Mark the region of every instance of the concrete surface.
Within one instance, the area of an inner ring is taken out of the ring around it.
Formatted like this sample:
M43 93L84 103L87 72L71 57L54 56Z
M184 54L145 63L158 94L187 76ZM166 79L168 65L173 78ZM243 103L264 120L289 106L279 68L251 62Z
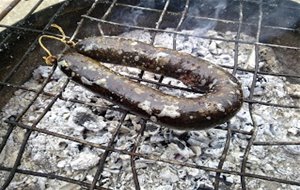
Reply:
M24 17L34 6L39 0L21 0L19 4L15 7L14 7L12 11L7 14L0 22L0 24L9 25L11 25L15 23ZM52 5L64 1L62 0L44 0L41 4L36 10L35 12L45 8ZM1 12L14 0L0 0L0 12ZM0 27L0 31L4 29Z

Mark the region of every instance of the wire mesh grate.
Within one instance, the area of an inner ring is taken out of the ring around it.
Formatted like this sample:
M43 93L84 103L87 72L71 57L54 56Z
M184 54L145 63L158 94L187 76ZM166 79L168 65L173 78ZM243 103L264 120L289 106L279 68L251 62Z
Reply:
M15 76L18 70L22 66L33 50L37 48L37 39L40 34L54 34L49 28L52 23L60 22L56 18L74 2L70 0L60 4L48 20L44 28L31 28L30 26L14 25L13 26L1 24L0 27L7 28L11 33L7 34L0 43L2 47L14 34L21 31L35 33L36 38L22 53L14 67L5 76L0 82L1 89L6 88L21 89L35 94L28 104L17 116L8 118L4 121L9 125L1 141L0 150L2 154L13 131L19 128L25 130L24 137L21 142L17 157L12 166L0 165L0 170L8 174L4 180L2 189L8 188L16 174L29 175L62 181L90 189L112 189L110 188L102 187L103 175L107 162L113 152L129 156L132 176L135 189L142 189L136 162L138 158L152 161L156 163L162 163L211 172L214 179L214 189L220 189L221 183L225 181L220 175L225 174L240 176L241 189L249 189L247 178L255 179L291 185L300 186L300 181L247 172L247 165L251 149L255 146L281 146L300 145L300 141L267 140L263 142L256 138L260 128L253 114L256 105L282 109L300 109L299 104L285 104L255 99L254 95L257 79L262 76L283 77L295 79L300 79L300 74L291 74L269 71L261 71L259 67L259 53L261 47L268 47L299 51L300 45L294 45L265 42L262 37L267 29L294 32L298 30L286 26L266 25L266 6L276 6L280 3L273 0L271 4L265 1L236 0L232 2L237 4L236 17L230 18L231 13L225 14L224 18L215 17L211 15L194 15L189 11L194 0L185 0L180 11L172 11L170 7L175 1L165 0L160 8L143 6L137 3L130 3L126 1L104 1L96 0L90 4L75 22L76 26L72 33L71 39L82 39L82 32L87 25L93 23L99 35L111 35L107 28L112 29L138 30L150 32L151 36L150 44L154 44L155 36L166 33L172 35L173 49L177 49L176 41L179 36L199 38L200 39L215 40L234 44L234 61L232 66L220 65L229 70L236 76L239 71L252 74L252 80L250 84L249 95L244 101L250 115L252 126L250 131L219 125L215 129L227 133L223 149L216 167L209 166L193 163L179 161L175 159L161 158L160 156L142 153L137 150L142 145L147 121L141 118L141 128L136 132L134 144L128 149L123 149L115 146L122 128L125 124L125 118L131 113L127 110L112 105L106 106L73 98L64 97L64 91L72 82L66 80L57 92L47 92L45 89L53 77L56 68L54 66L40 88L35 89L11 82L11 78ZM42 134L77 143L83 146L101 150L102 154L98 161L93 178L90 182L56 174L51 172L39 172L22 169L22 158L30 137L34 133ZM41 121L57 101L71 102L101 109L111 110L120 113L120 117L107 145L91 142L84 139L37 127ZM234 38L230 39L202 35L182 33L182 29L186 26L186 20L207 21L214 21L224 25L231 24L236 27L236 34ZM230 153L231 142L236 134L241 134L246 136L247 143L244 149L239 170L223 168L227 157ZM157 19L152 23L143 23L146 25L138 25L141 23L127 23L111 17L115 10L127 10L125 9L140 11ZM239 53L241 45L250 45L254 47L255 57L254 55L255 64L253 69L244 68L239 65ZM42 95L50 100L34 122L30 125L22 122L22 117L31 112L31 108ZM145 71L141 71L138 77L129 77L134 80L144 83L156 85L156 88L166 87L174 89L197 92L187 88L163 83L163 75L156 82L144 78ZM256 22L252 21L247 22L244 11L249 4L258 7ZM252 27L256 29L254 41L242 39L241 35L246 27ZM164 21L169 16L177 19L173 30L168 29ZM93 12L99 5L106 8L100 17ZM42 1L38 2L25 18L30 17ZM291 9L298 9L286 3L284 8Z

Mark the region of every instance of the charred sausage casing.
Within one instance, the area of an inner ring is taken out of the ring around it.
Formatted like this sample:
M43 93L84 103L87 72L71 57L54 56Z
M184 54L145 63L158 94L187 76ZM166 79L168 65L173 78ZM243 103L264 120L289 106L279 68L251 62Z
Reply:
M183 130L200 130L212 127L223 123L233 117L242 106L243 96L241 86L237 79L229 73L220 67L213 64L206 60L195 57L191 55L164 48L158 48L148 44L128 39L113 37L90 37L77 43L75 47L76 52L68 53L64 54L59 65L62 71L76 82L93 92L137 114L168 127ZM180 80L186 85L194 89L200 89L207 92L198 98L184 98L166 94L156 89L146 86L120 75L103 65L99 61L138 68L160 74Z

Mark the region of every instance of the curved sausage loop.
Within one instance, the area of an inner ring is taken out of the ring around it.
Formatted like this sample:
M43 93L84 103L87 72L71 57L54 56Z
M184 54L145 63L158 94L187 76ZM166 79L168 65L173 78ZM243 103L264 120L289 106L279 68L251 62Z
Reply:
M136 114L168 127L183 130L200 130L213 127L226 121L235 115L242 105L243 97L241 86L237 79L222 68L202 59L187 54L164 48L157 48L148 44L128 39L113 37L91 37L78 42L72 49L76 52L70 52L63 54L62 59L58 64L61 70L74 81L91 91L127 109ZM192 88L206 91L205 94L197 98L184 98L165 94L160 91L131 80L113 71L98 61L122 65L135 67L181 80L186 85Z
M223 123L232 117L241 108L243 97L241 87L238 80L229 73L221 68L205 60L197 58L187 54L164 48L156 48L148 44L127 39L114 37L92 37L83 40L75 45L75 49L78 53L70 53L63 55L62 59L65 61L60 64L61 69L75 81L90 90L138 114L169 127L184 130L198 130L208 128ZM206 94L197 98L181 98L174 96L165 94L158 90L142 85L112 71L97 61L135 67L181 80L186 85L193 88L205 90Z

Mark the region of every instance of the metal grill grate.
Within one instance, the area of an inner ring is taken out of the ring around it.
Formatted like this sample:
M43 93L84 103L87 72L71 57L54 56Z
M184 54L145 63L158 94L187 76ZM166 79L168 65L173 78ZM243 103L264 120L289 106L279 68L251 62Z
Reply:
M248 108L249 113L252 120L253 128L251 131L247 131L228 127L217 126L216 129L226 131L227 135L222 154L217 167L210 167L193 163L187 163L171 159L166 159L153 155L142 154L136 151L141 144L141 139L144 133L147 121L142 120L142 126L137 135L136 141L129 151L113 147L128 112L125 110L111 106L106 108L117 111L121 113L121 118L109 142L106 146L91 142L75 137L36 127L39 123L57 101L57 100L68 101L89 106L102 107L96 104L75 99L70 99L63 96L63 92L70 82L68 79L56 94L43 91L45 87L49 82L56 68L52 68L51 73L43 83L42 87L38 89L33 89L19 85L9 81L24 63L24 61L38 45L37 40L39 35L46 33L52 34L49 30L50 24L59 22L55 19L74 1L66 1L57 6L52 16L48 18L49 22L42 29L38 29L22 25L0 25L10 31L0 43L1 47L10 39L14 32L32 32L36 37L29 47L22 52L22 56L10 71L0 82L1 89L7 88L20 89L27 91L33 92L35 96L24 110L21 110L20 114L5 120L9 125L0 145L0 153L3 151L12 132L17 128L21 128L26 130L26 132L20 146L18 155L12 167L0 165L0 170L9 173L2 186L2 190L8 187L16 174L32 175L38 177L45 177L79 185L84 188L95 189L107 189L96 184L101 180L107 158L114 152L130 156L131 170L133 177L135 188L139 189L141 188L135 162L137 158L202 170L213 173L215 177L214 189L219 189L222 182L221 174L226 174L240 176L240 181L242 189L248 189L246 178L252 178L267 181L291 185L300 186L300 182L291 180L284 177L280 178L252 173L246 172L246 165L251 148L255 146L281 146L300 145L300 141L261 141L256 138L259 128L253 114L253 107L256 105L286 109L300 109L299 105L290 105L259 101L254 98L254 89L258 76L269 76L299 79L300 75L259 71L259 50L262 46L289 49L300 51L300 46L294 45L264 42L261 39L262 34L269 29L273 30L296 31L295 29L283 26L264 25L263 21L264 17L264 9L265 5L272 6L277 6L279 2L275 1L269 2L261 0L253 1L240 0L232 1L238 4L238 19L216 18L205 16L193 15L189 13L190 4L194 0L184 0L185 5L181 11L173 12L168 10L173 1L169 0L165 1L161 9L138 6L133 3L115 0L111 1L101 1L95 0L81 16L80 20L72 21L78 25L72 34L71 39L76 39L87 23L94 23L99 30L99 35L109 35L104 28L108 26L111 28L122 28L149 31L152 35L151 42L153 45L156 34L167 33L173 35L173 49L176 49L176 41L178 36L187 36L213 40L224 41L230 43L234 43L234 66L228 66L224 65L223 67L230 70L234 76L238 72L243 72L252 73L253 77L251 85L250 94L244 101ZM81 145L103 150L96 172L91 183L62 176L51 173L46 173L19 169L24 152L29 139L33 132L41 133L47 135L79 143ZM195 35L182 33L181 29L186 19L214 21L224 24L235 26L237 34L235 39L229 39ZM154 27L128 24L109 19L112 12L116 9L125 9L125 8L144 11L142 12L159 14ZM247 135L248 144L247 144L243 154L240 170L236 170L222 169L229 151L231 140L235 134L240 134ZM22 117L28 112L39 96L46 96L52 99L32 125L27 125L21 122ZM241 68L238 63L239 46L242 44L254 45L255 57L255 70ZM246 22L243 11L246 3L252 3L259 8L256 22ZM239 38L245 27L252 27L257 29L255 33L255 41L246 41ZM158 87L163 86L171 88L178 88L178 87L162 83L163 75L157 83L143 78L144 72L142 71L138 77L130 77L134 80L137 80L141 82L152 83ZM168 30L166 26L162 27L164 19L168 15L178 19L174 30ZM93 11L97 6L101 6L105 7L105 11L100 18L93 15ZM30 17L42 1L38 1L26 17ZM10 11L7 9L0 14L2 19ZM287 3L284 5L289 9L297 9L297 7L292 7ZM184 89L190 91L190 89Z

